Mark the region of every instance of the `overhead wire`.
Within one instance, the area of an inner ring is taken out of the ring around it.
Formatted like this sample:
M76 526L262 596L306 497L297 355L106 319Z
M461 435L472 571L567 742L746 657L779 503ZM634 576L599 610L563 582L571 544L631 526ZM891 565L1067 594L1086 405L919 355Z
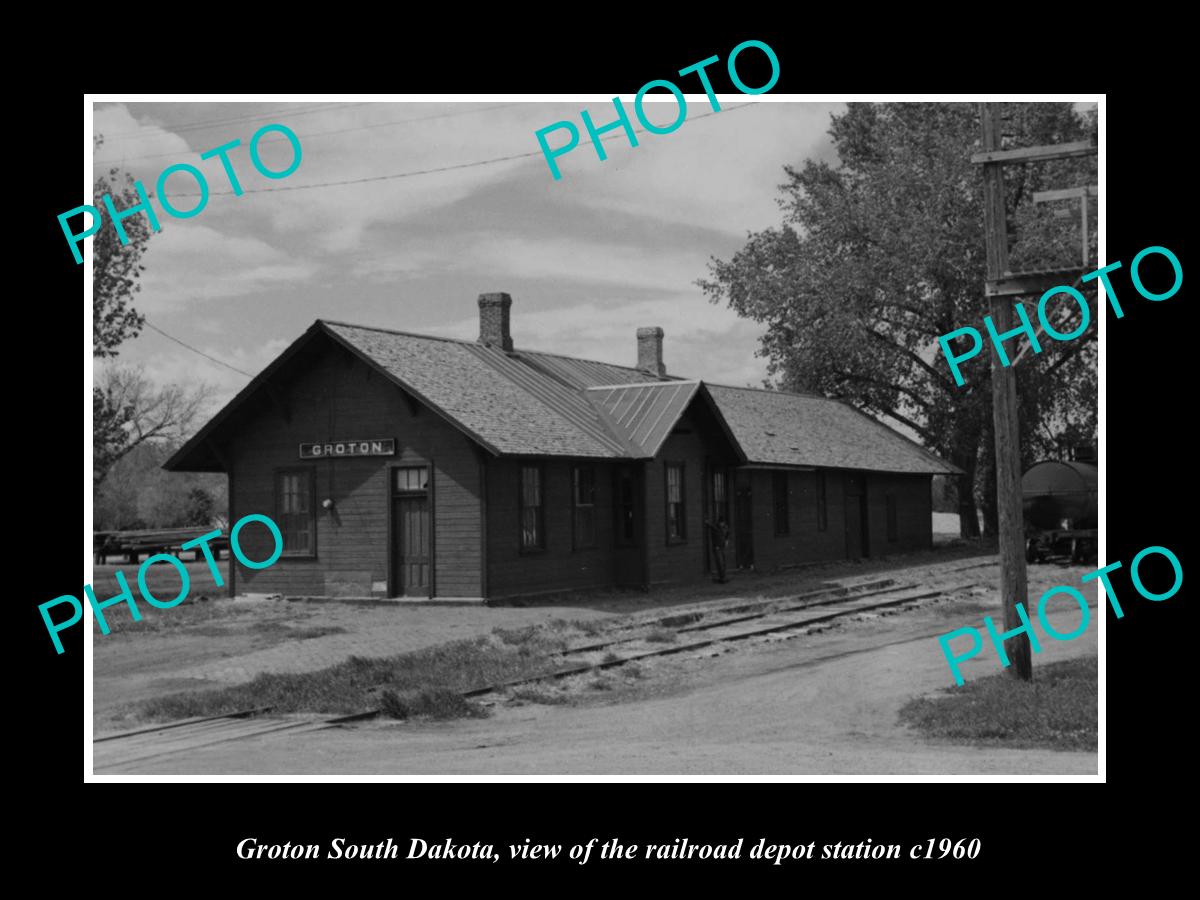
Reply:
M291 187L268 189L246 189L244 193L263 193L290 190L300 190L381 181L486 165L541 155L542 150L528 152L467 163L387 175ZM162 336L210 361L250 378L255 377L251 374L205 352L166 332L152 323L148 319L144 319L145 325ZM715 115L719 112L729 112L756 105L752 103L747 103L712 111L693 117L699 119ZM635 134L646 133L647 129L635 129ZM231 190L212 194L233 194ZM197 194L181 194L178 196L200 196ZM614 134L609 138L600 139L608 140L619 136Z
M305 133L299 136L307 140L312 138L410 123L472 114L508 107L517 104L505 103L477 109L437 114L390 121L330 130L322 132ZM106 165L139 160L172 157L178 157L187 153L196 154L202 151L190 150L185 152L173 152L144 155L107 160L95 160L96 165ZM289 140L286 136L264 138L259 145Z
M537 150L471 162L383 175L308 184L270 188L245 188L241 193L273 193L378 182L463 169L544 155L542 150ZM716 115L721 112L730 112L758 105L753 103L747 103L693 116L690 120L696 120ZM225 196L234 194L233 190L209 191L209 196ZM197 192L183 192L172 196L185 197L195 197L202 196ZM601 139L602 142L617 138L621 135L615 134ZM635 134L647 134L647 129L634 129Z
M169 128L173 132L189 131L222 125L267 118L282 118L350 108L365 105L365 101L347 104L341 103L305 108L298 110L289 110L269 111L261 113L215 120L187 123ZM135 137L150 138L158 135L146 135L140 130L114 133L108 137Z
M247 372L217 358L175 337L156 326L147 319L143 318L143 324L147 327L168 339L205 358L224 367L250 378L255 377Z

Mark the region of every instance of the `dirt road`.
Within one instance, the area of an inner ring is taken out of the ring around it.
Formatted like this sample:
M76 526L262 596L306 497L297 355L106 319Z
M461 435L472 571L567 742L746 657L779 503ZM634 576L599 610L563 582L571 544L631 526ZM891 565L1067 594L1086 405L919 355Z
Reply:
M982 591L903 613L861 621L824 632L701 657L668 658L646 673L634 699L614 703L602 690L583 707L498 704L490 718L425 724L382 722L294 735L282 732L145 760L126 770L142 773L280 774L469 774L473 775L632 774L812 775L817 774L1096 774L1097 754L931 744L897 723L897 711L908 699L950 686L951 676L935 636L965 625L980 625L981 614L995 612L991 592ZM1034 665L1097 653L1096 612L1085 635L1067 643L1046 641ZM1031 591L1076 582L1083 568L1031 567ZM1000 671L991 649L963 666L969 680ZM1063 610L1051 619L1065 633L1078 623L1078 611ZM994 583L995 571L984 568L976 574L981 583Z

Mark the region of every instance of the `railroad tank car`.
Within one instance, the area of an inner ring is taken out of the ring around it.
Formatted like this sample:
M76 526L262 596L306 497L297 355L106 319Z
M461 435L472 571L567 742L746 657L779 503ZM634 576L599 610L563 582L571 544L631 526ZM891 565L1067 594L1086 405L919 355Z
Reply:
M1066 544L1074 561L1081 561L1089 542L1094 546L1098 526L1097 506L1098 468L1088 462L1044 461L1036 464L1026 471L1022 479L1023 507L1027 542L1026 555L1030 562L1038 561Z

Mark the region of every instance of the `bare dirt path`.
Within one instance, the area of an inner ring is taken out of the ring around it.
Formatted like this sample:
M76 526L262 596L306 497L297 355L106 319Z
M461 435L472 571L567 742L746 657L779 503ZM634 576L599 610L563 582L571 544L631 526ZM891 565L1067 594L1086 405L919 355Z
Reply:
M1096 774L1098 754L931 744L898 723L897 711L909 698L946 688L953 682L935 636L965 625L979 625L983 612L994 613L995 600L988 590L891 616L872 618L817 634L769 642L705 657L667 658L645 673L630 699L614 703L603 690L581 707L499 704L488 719L442 723L383 723L291 735L285 732L145 760L125 770L147 773L274 774L470 774L474 775L645 774L805 775L810 774ZM1034 665L1097 652L1096 610L1085 635L1067 643L1046 641ZM1031 592L1075 582L1086 567L1031 566ZM991 649L963 667L968 680L1000 671ZM1064 609L1050 618L1065 633L1078 623L1078 610ZM994 569L976 571L982 584L994 581Z
M218 601L234 611L201 627L183 627L163 633L120 633L94 638L93 687L94 731L98 735L133 727L119 717L127 704L176 691L210 688L248 681L261 672L300 672L323 668L354 656L374 657L398 654L439 643L488 634L493 628L535 625L559 617L586 619L605 615L592 610L549 607L499 610L473 606L378 606L332 603L289 603L281 601L240 599ZM289 630L303 633L302 628L332 632L304 640L289 636Z

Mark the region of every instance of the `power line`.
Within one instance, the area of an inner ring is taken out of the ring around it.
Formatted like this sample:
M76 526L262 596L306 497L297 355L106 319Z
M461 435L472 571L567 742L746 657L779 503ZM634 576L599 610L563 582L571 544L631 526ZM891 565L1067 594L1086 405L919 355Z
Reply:
M351 108L357 106L365 105L364 102L345 104L328 104L321 106L308 107L298 110L289 110L269 111L262 113L215 120L209 120L189 123L169 128L173 132L182 132L222 125L267 118L283 118L319 112ZM140 129L136 131L127 131L113 134L109 137L130 137L139 136L144 139L158 135L143 135Z
M423 116L372 124L312 133L306 133L299 135L306 141L311 138L384 127L434 119L453 117L478 113L518 105L514 103L507 103L477 109ZM139 160L169 157L178 157L186 153L197 154L202 151L190 150L183 152L172 152L131 157L122 156L120 160L95 160L96 165L108 165ZM289 139L285 136L264 138L259 144L285 141Z
M538 150L483 160L434 168L337 181L275 188L255 188L243 189L243 193L273 193L369 183L418 176L493 164L520 159L542 156L542 151ZM757 105L753 103L747 103L691 117L696 120L715 115L721 112L729 112ZM233 190L226 191L209 191L210 196L233 195ZM179 197L199 197L200 193L188 193L172 194ZM602 139L601 142L620 137L618 133ZM634 129L635 134L647 134L647 129Z
M423 170L337 182L330 182L286 188L248 190L244 193L259 193L306 189L362 183L401 178L491 164L541 155L542 150L462 164ZM251 379L254 375L214 357L167 333L144 318L144 325L162 336L210 361ZM733 111L755 105L751 103L746 103L716 111L712 111L693 117L696 119L705 118L720 112ZM232 194L232 190L225 192L211 192L215 194ZM636 129L635 133L646 133L646 129ZM182 196L199 196L194 194L183 194ZM613 138L620 136L613 134Z
M167 333L153 324L148 319L144 319L144 324L151 329L170 340L215 363L225 367L249 378L253 378L253 375L208 354Z

